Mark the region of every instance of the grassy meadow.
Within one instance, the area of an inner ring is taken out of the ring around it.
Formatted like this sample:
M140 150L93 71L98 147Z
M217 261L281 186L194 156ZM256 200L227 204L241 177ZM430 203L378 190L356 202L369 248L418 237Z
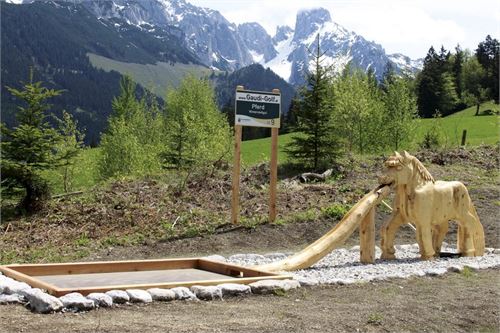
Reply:
M463 129L467 129L467 145L494 144L499 142L499 115L486 115L474 116L476 107L471 107L438 120L430 119L422 119L418 121L418 125L415 131L415 138L412 145L403 149L412 150L417 148L427 130L437 121L439 130L444 144L449 147L454 147L460 144ZM72 187L72 191L87 189L95 185L98 181L96 166L97 157L100 152L99 148L87 148L80 155L74 167ZM271 145L270 138L252 140L242 142L242 162L245 167L269 160ZM54 171L44 173L53 187L53 194L63 193L62 175ZM293 133L279 136L279 163L287 163L287 156L283 149L291 140ZM500 111L499 105L489 102L481 105L480 114L485 110Z

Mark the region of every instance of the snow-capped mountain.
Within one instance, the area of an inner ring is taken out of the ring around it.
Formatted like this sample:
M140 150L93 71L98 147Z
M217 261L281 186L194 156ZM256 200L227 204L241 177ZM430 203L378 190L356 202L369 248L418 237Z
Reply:
M106 20L117 18L123 19L130 24L146 28L154 33L157 28L164 28L171 26L179 28L183 33L183 38L188 48L198 56L202 63L210 67L231 71L245 66L254 62L251 53L238 33L236 25L228 21L217 11L192 5L184 0L119 0L89 1L79 0L100 18Z
M79 1L101 20L113 22L120 29L120 20L149 32L161 40L167 31L169 35L176 35L187 49L194 53L204 65L215 69L233 71L257 62L269 68L293 85L300 85L304 80L304 72L308 70L311 57L310 51L314 49L317 36L319 35L321 48L325 52L323 65L332 65L335 71L340 72L349 61L353 66L367 71L371 69L377 77L381 77L388 62L392 62L395 71L414 71L422 67L422 61L415 61L401 54L387 55L381 45L365 39L361 36L335 23L326 9L320 8L297 12L295 27L282 26L277 28L275 36L271 37L261 25L255 22L236 25L230 22L219 12L211 9L195 6L184 0L104 0L98 1L70 0L74 3ZM31 2L35 0L6 0L14 3Z
M353 66L366 70L370 69L380 78L388 61L392 62L396 71L407 70L414 71L419 68L420 64L401 54L387 55L381 45L367 40L361 36L333 22L329 12L322 8L300 11L297 15L294 29L287 26L278 27L275 36L271 37L260 24L255 22L236 25L228 21L217 11L192 5L184 0L106 0L104 1L82 1L86 6L102 19L122 18L130 24L146 28L154 33L159 27L164 29L169 26L174 26L182 31L186 46L197 55L202 63L215 69L232 71L254 63L259 63L269 68L294 85L300 85L304 79L304 72L308 69L310 53L319 34L321 48L325 52L323 64L332 65L335 71L341 71L350 61Z
M421 63L413 61L409 58L401 54L387 55L381 45L368 41L361 36L348 30L332 21L330 14L326 9L319 8L311 10L302 11L297 14L295 27L294 31L288 27L278 27L276 34L273 38L278 55L264 64L294 85L301 85L304 81L304 73L310 66L311 51L314 51L317 36L319 36L321 49L324 53L322 65L333 66L334 71L339 72L350 62L354 66L367 71L371 69L377 77L381 77L388 61L392 61L396 71L408 70L413 71L421 67Z

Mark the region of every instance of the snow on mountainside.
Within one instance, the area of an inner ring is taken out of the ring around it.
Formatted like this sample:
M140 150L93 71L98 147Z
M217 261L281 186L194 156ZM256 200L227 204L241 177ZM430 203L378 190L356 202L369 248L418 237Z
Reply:
M323 65L332 66L335 72L341 72L350 61L354 66L366 71L371 69L377 77L381 77L388 61L392 62L397 71L407 70L414 71L421 68L421 63L413 61L404 55L398 54L388 56L380 45L366 40L362 37L333 22L328 11L322 8L300 11L297 15L295 29L293 30L288 27L279 27L273 38L278 55L273 60L263 63L295 86L304 83L304 72L310 68L310 51L314 50L317 36L320 38L320 46L324 54Z
M387 63L391 62L396 71L416 71L422 67L422 60L413 60L401 54L387 55L381 45L371 42L335 23L326 9L320 8L298 11L294 29L287 26L278 27L275 36L271 37L260 24L254 22L236 25L226 20L220 12L211 9L195 6L184 0L102 0L98 1L72 0L83 4L102 21L110 21L120 30L120 20L136 26L160 39L167 33L178 37L186 48L195 54L205 66L216 69L231 71L256 63L269 67L276 73L295 86L304 83L304 72L308 70L310 57L309 49L314 49L317 36L319 35L321 49L325 52L323 65L332 65L336 72L341 71L347 63L366 71L370 69L380 78ZM6 0L17 3L34 1L32 0Z

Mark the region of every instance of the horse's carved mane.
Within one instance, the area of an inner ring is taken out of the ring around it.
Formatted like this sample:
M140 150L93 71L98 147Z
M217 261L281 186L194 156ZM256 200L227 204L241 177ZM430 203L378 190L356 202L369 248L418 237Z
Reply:
M434 183L435 181L433 177L430 173L425 167L416 157L412 156L411 155L410 162L411 162L415 172L417 172L422 181L427 182L432 182Z

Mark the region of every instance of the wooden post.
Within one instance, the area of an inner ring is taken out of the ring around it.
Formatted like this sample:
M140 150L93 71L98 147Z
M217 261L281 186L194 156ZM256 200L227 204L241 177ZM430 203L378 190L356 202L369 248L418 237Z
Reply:
M276 220L276 211L277 189L277 175L278 153L278 136L279 128L271 128L271 150L270 173L270 187L269 210L269 222L272 223Z
M464 129L462 134L461 145L464 146L465 146L467 133L467 130Z
M242 126L234 124L234 131L235 135L234 140L234 161L233 165L232 186L231 216L231 222L234 224L238 224L239 218L239 197L240 175L241 152ZM237 86L237 90L244 90L244 86Z
M374 263L375 259L375 208L372 208L367 214L361 222L359 230L360 240L360 261L366 264L370 263Z
M278 154L278 140L279 128L271 128L271 150L270 173L270 187L269 210L269 222L272 223L276 220L276 212L277 190L277 176ZM272 92L275 93L280 93L280 89L273 89Z

